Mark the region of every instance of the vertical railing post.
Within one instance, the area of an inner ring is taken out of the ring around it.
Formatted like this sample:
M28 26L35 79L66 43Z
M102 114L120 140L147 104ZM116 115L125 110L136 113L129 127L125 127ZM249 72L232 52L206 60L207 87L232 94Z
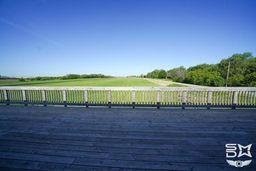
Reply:
M22 90L22 97L24 105L27 106L28 105L26 95L26 91L24 90Z
M157 109L160 109L161 101L161 90L158 90L157 93Z
M133 110L135 107L136 97L135 90L132 90L132 104Z
M66 94L66 90L61 91L63 92L63 99L64 107L67 107Z
M182 109L185 109L186 104L187 100L187 91L183 91L182 94Z
M207 94L207 109L211 109L210 108L212 104L212 91L208 91Z
M111 90L108 90L108 107L111 108L111 104L112 98Z
M8 104L9 106L10 102L9 97L8 90L4 90L4 98L7 106Z
M47 106L46 99L46 95L45 90L43 90L41 91L42 95L43 106Z
M232 104L232 109L236 109L236 107L238 103L238 91L234 91L233 95Z
M84 100L86 108L88 108L88 91L86 90L84 90Z

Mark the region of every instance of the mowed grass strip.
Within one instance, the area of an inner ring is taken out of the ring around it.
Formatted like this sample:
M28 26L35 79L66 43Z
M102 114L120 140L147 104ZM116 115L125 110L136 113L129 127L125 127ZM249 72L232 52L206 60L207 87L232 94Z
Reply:
M0 86L118 86L122 87L123 86L127 87L130 86L159 86L158 84L150 82L150 81L144 79L138 78L87 78L83 79L76 79L62 80L58 79L56 80L36 81L28 81L22 82L18 80L0 80Z

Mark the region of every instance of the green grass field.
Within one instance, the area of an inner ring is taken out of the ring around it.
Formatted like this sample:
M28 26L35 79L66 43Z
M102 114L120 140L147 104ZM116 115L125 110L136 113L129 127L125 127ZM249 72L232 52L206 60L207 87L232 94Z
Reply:
M27 81L23 82L18 80L0 80L0 86L159 86L158 84L150 82L150 81L144 79L138 78L89 78L85 79L78 79L60 80L56 80L36 81Z
M81 79L59 80L37 81L26 81L24 82L16 80L0 80L0 86L108 86L160 86L177 87L181 85L166 81L166 79L164 83L162 80L154 80L138 78L90 78L86 79ZM142 91L136 91L136 104L156 104L157 98L157 91L148 92ZM108 102L108 91L96 90L89 90L88 93L88 102L92 103L107 104ZM113 104L131 104L131 91L113 91L111 96ZM166 91L161 93L162 104L181 104L182 92L172 92ZM228 92L214 92L212 96L212 100L214 104L232 104L232 93ZM207 104L207 92L189 92L187 99L189 104ZM66 91L67 95L67 103L77 103L82 104L84 101L84 91L77 90L79 91ZM55 90L51 91L46 91L47 101L49 103L61 103L63 99L62 92L61 90ZM27 100L30 102L42 102L42 92L39 90L26 90ZM239 93L239 100L240 104L255 104L255 95L251 93L249 94ZM9 100L14 102L17 101L22 101L22 94L21 90L12 90L8 91L9 95ZM0 90L0 102L4 100L4 92Z

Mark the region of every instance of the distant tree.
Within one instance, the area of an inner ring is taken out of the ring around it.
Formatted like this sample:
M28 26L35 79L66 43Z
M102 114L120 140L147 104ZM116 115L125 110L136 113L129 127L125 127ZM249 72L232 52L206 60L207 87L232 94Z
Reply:
M5 75L0 75L0 79L19 79L15 77L3 76Z
M166 71L164 70L160 70L158 74L158 78L161 79L165 79L167 75Z
M173 80L174 81L179 82L183 82L185 80L186 72L186 67L185 69L182 65L181 67L170 69L172 70L167 71L167 78L169 78Z
M28 78L26 78L26 80L30 80L33 81L38 80L36 81L40 80L44 81L45 80L63 79L63 80L67 79L71 79L86 78L108 78L112 76L108 76L101 74L81 74L83 75L75 74L67 74L69 75L62 76L58 76L54 77L44 76L45 77L40 76Z
M249 86L250 84L250 80L248 76L245 76L252 73L253 72L255 72L255 57L253 57L251 53L247 52L246 53L240 54L235 54L233 55L229 58L221 60L219 64L217 64L219 72L220 72L222 77L225 78L226 78L227 74L227 70L229 62L230 62L230 69L228 82L228 86Z
M80 75L76 74L69 74L67 75L62 77L62 79L76 79L80 78Z
M38 76L39 77L35 77L28 79L33 81L34 80L38 80L36 81L42 80L42 77Z
M21 77L22 78L17 79L22 82L23 82L27 81L25 79Z
M256 87L256 72L252 72L254 73L247 74L245 77L245 80L243 81L247 82L244 84L247 86L251 86Z
M161 79L166 78L167 74L165 70L161 69L162 70L157 70L157 69L153 71L148 73L147 76L149 78L156 78Z
M83 74L79 76L81 77L79 78L109 78L112 76L108 76L101 74Z
M255 58L250 58L247 62L245 74L244 81L244 85L247 86L255 86L256 88L256 58L254 57Z
M202 64L194 66L188 68L185 75L185 80L184 77L184 68L176 68L172 69L167 72L167 77L179 82L183 82L202 85L215 86L224 86L226 81L228 66L230 62L230 69L228 81L228 86L256 86L256 58L251 55L253 54L246 52L248 53L236 54L233 55L229 58L221 60L219 64Z
M184 82L192 84L202 85L211 86L223 86L225 82L224 78L222 77L220 71L219 73L217 65L211 64L201 64L194 66L187 69L187 72L185 77Z
M142 74L138 77L143 78L147 77L145 76L147 75Z
M158 78L158 76L159 70L155 70L153 71L148 73L147 76L149 78Z
M192 71L200 69L211 71L217 70L217 66L213 64L198 64L200 65L193 66L188 68L187 71Z
M219 72L215 71L213 71L205 69L198 69L196 70L190 71L186 74L186 78L185 78L184 82L192 84L200 85L213 86L223 86L225 82L223 78L221 76Z

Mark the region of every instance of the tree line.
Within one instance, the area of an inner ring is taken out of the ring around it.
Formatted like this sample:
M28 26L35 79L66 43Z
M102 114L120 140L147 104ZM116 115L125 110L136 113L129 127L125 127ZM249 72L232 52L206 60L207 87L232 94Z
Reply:
M105 75L101 74L80 74L82 75L76 74L68 74L64 76L49 77L51 76L41 76L26 78L18 78L19 81L37 81L54 80L58 79L63 80L71 79L88 78L111 78L112 76Z
M165 71L164 69L156 70L150 72L142 76L149 78L168 79L172 79L173 81L192 84L210 86L225 86L226 84L229 86L256 86L256 58L249 52L239 54L234 54L230 57L222 60L216 64L201 64L187 68L182 66ZM229 74L227 73L229 69Z

